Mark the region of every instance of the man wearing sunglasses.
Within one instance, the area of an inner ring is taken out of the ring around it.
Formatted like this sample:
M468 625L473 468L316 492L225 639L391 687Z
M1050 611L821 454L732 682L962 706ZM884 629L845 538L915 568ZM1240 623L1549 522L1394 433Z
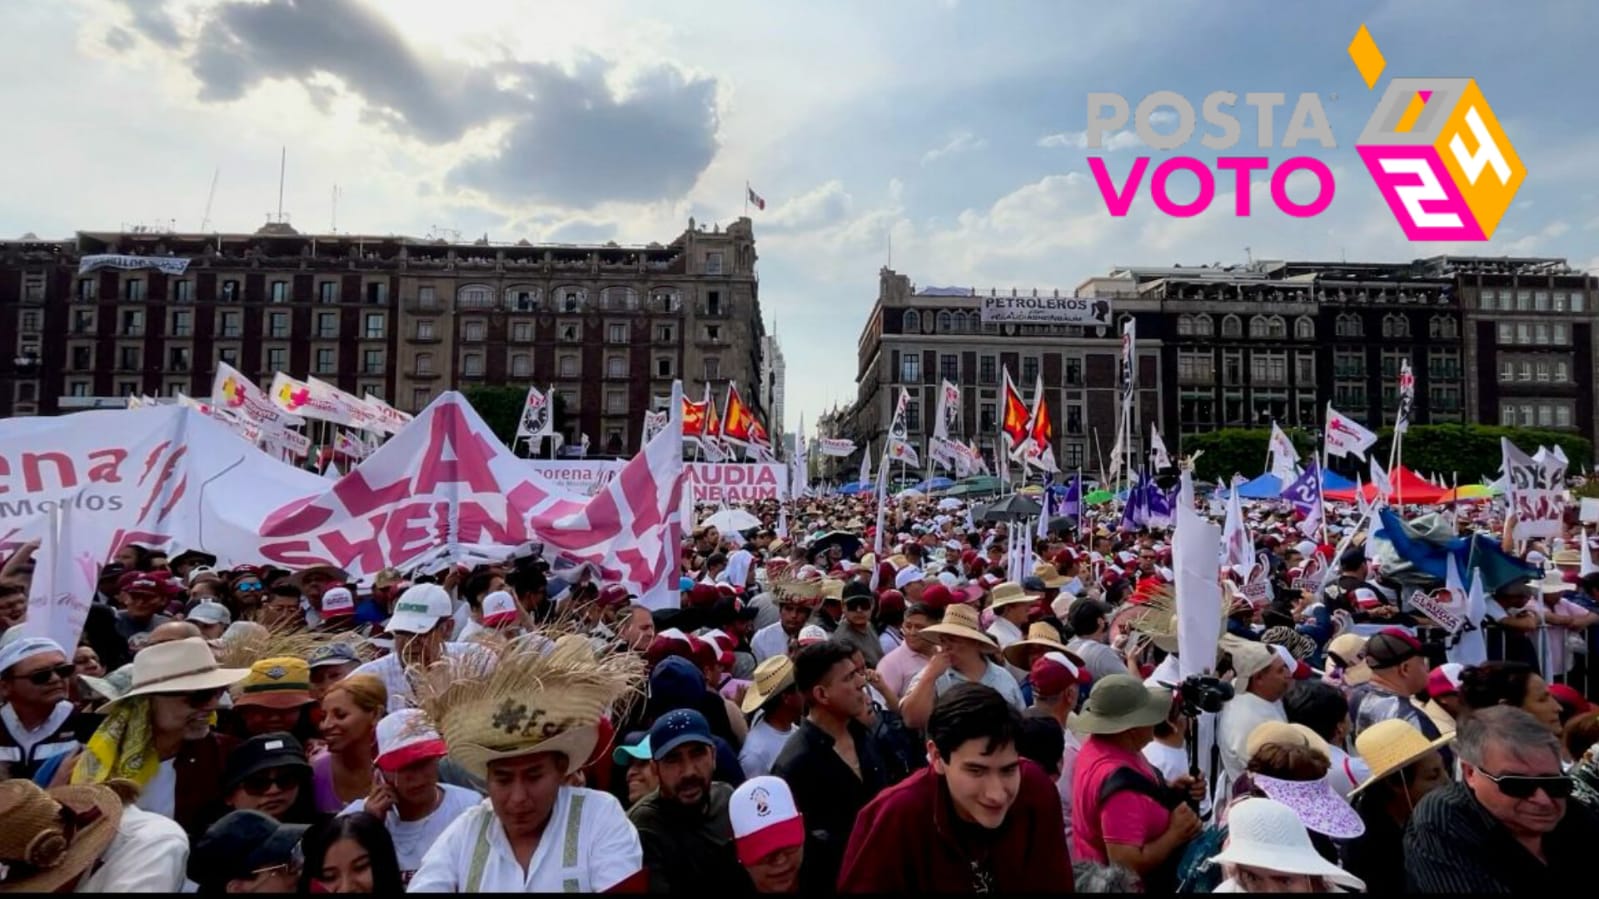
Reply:
M68 698L68 685L76 670L63 649L52 639L25 636L0 649L0 695L5 699L0 709L0 764L5 776L31 778L45 761L56 756L75 752L81 745L76 735L81 725L73 703Z
M1518 708L1502 705L1474 711L1458 727L1456 745L1463 781L1430 792L1417 806L1404 839L1408 891L1427 893L1552 893L1582 881L1591 870L1592 847L1599 844L1599 823L1579 804L1568 801L1574 784L1562 770L1559 739L1530 714Z

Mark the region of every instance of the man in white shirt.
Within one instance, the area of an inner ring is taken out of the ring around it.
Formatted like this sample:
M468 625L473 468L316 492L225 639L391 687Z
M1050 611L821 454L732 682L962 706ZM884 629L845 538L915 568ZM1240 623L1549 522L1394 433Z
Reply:
M421 584L408 588L398 599L393 616L386 625L387 632L393 635L394 644L391 653L356 668L351 674L372 674L383 680L388 693L388 712L397 711L414 705L414 694L407 668L424 670L441 658L483 657L481 648L472 644L447 642L453 630L453 603L446 591L437 584Z
M812 613L820 597L820 582L780 582L773 588L778 598L779 621L758 631L751 640L751 649L758 664L768 658L788 654L793 644L798 640L800 632L811 620Z
M448 754L444 743L419 709L406 709L391 713L379 721L376 732L378 750L373 788L370 796L350 802L341 815L365 811L384 821L393 841L402 876L408 882L431 845L457 817L480 804L483 797L473 790L439 783L439 761Z
M8 844L16 848L0 857L0 891L22 893L76 892L81 893L175 893L183 887L189 852L189 838L175 821L134 807L114 788L105 784L56 787L48 791L23 778L0 782L0 813L8 821ZM59 842L54 865L36 868L22 863L23 859L10 857L31 845L46 845Z
M1269 721L1287 722L1281 700L1292 682L1288 666L1265 644L1232 639L1227 647L1231 653L1234 667L1234 698L1225 704L1218 717L1217 736L1223 775L1217 789L1217 801L1222 802L1230 796L1233 783L1244 771L1248 761L1247 744L1250 733L1260 724Z
M988 635L994 639L1002 650L1013 643L1025 639L1023 629L1027 624L1030 608L1039 597L1027 594L1021 584L1013 582L1004 582L994 588L990 595L990 606L994 614L994 619L987 630Z
M746 777L754 777L767 774L804 712L804 702L795 685L793 663L788 656L774 656L763 661L756 669L753 680L746 691L741 708L743 713L755 716L739 753L739 763Z
M0 706L0 770L5 776L31 778L43 763L56 756L75 752L81 745L76 735L75 706L67 699L68 685L76 670L65 652L54 640L40 637L22 637L5 645L0 651L0 687L5 703Z
M568 635L547 649L519 643L496 648L486 674L467 660L451 660L447 677L430 678L420 699L423 709L447 744L451 758L473 776L485 779L489 799L460 814L434 841L408 885L408 892L619 892L644 883L643 852L638 833L612 794L568 785L569 776L595 755L600 717L621 697L641 687L642 669L628 657L608 654L602 662L581 635Z

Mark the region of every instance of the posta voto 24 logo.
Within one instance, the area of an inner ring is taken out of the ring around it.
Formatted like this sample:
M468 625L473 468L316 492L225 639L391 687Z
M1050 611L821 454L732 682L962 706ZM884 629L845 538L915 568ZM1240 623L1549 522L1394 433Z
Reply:
M1490 239L1525 177L1527 171L1473 78L1391 78L1356 143L1356 149L1407 238L1413 241L1484 241ZM1234 215L1244 217L1251 215L1251 172L1270 171L1270 196L1278 210L1295 217L1317 216L1331 204L1337 188L1331 169L1313 156L1291 156L1274 168L1267 156L1226 155L1214 160L1217 171L1234 173ZM1207 210L1215 197L1217 175L1198 157L1181 155L1167 157L1150 176L1151 198L1158 210L1173 217L1191 217ZM1194 107L1181 93L1159 90L1143 98L1131 113L1138 141L1157 150L1174 150L1190 141L1196 123ZM1318 93L1300 93L1287 117L1281 138L1284 150L1310 140L1329 150L1337 146ZM1089 93L1085 147L1096 151L1129 120L1129 103L1113 91ZM1242 129L1231 109L1240 100L1236 93L1220 91L1207 95L1200 108L1205 122L1221 131L1203 135L1199 142L1211 150L1224 151L1237 146ZM1091 156L1087 161L1109 213L1126 217L1149 164L1149 157L1138 157L1120 187L1113 181L1101 157ZM1347 49L1368 90L1375 89L1387 63L1364 24ZM1273 149L1273 112L1287 103L1285 93L1245 93L1243 102L1257 108L1256 145L1263 150ZM1285 189L1289 176L1301 170L1315 177L1316 195L1304 204L1292 200ZM1189 202L1174 201L1167 190L1172 175L1186 171L1198 179L1199 193ZM1152 127L1155 113L1167 110L1175 114L1176 128L1163 134Z

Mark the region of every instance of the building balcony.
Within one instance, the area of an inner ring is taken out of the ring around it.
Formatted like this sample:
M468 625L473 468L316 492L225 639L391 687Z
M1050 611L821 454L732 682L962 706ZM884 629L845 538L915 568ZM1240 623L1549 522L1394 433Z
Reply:
M433 370L425 371L413 371L409 373L409 377L415 380L435 380L441 377L441 373Z
M728 304L719 304L714 307L707 303L699 303L696 308L696 314L698 317L721 318L725 318L729 316L730 312Z
M427 314L442 314L445 310L442 302L438 300L421 300L413 297L404 300L403 307L407 312Z
M413 334L407 338L411 343L434 344L441 342L441 338L437 333L424 336L419 334Z

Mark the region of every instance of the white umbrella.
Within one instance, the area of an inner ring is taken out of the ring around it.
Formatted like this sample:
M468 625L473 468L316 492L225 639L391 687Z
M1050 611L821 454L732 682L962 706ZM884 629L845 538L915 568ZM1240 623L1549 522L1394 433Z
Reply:
M960 499L953 497L947 497L939 501L937 508L942 511L949 511L958 509L962 507L963 503Z
M732 509L724 508L705 519L700 523L700 528L713 527L724 533L741 531L760 526L761 520L754 515L741 509Z
M924 496L923 492L918 490L915 488L908 488L895 494L895 498L918 498Z

